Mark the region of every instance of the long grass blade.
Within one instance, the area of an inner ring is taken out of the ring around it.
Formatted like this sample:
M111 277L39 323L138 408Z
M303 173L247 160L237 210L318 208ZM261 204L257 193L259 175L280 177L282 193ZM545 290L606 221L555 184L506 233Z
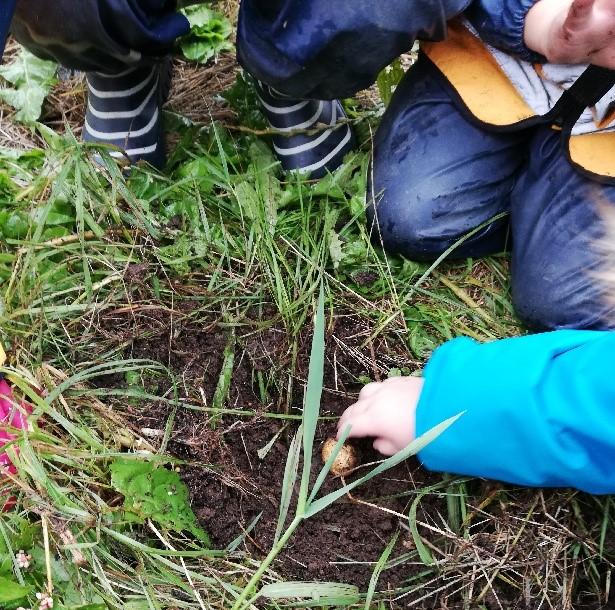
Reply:
M418 506L422 498L429 492L429 488L419 493L412 503L409 513L409 528L417 551L422 562L426 565L431 565L435 562L430 552L423 542L418 531L416 518L417 514Z
M312 464L311 459L319 414L324 372L325 331L324 310L324 287L321 283L316 313L314 319L314 329L310 357L308 379L303 412L303 454L304 458L300 489L297 503L298 514L302 513L306 505Z
M399 531L397 531L387 545L375 566L369 583L364 606L364 610L369 610L376 588L379 578L398 539L399 535Z
M329 605L348 605L356 603L359 599L359 592L356 586L339 583L329 582L314 582L288 581L290 582L275 583L264 585L259 592L260 596L272 599L308 599L322 606Z
M302 426L299 426L298 432L294 436L290 445L285 468L280 500L280 510L273 543L274 547L278 542L287 519L293 492L296 484L301 453Z

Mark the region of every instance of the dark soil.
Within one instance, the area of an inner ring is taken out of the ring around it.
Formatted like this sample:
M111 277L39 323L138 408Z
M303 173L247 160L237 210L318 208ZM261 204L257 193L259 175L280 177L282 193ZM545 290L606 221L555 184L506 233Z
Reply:
M109 314L100 327L114 330L110 340L123 344L131 336L127 357L157 360L173 371L186 407L176 413L168 451L186 461L181 474L190 491L193 509L216 548L224 548L243 536L236 550L258 560L264 558L272 545L278 519L282 483L289 443L297 428L308 365L311 338L308 327L299 348L291 384L288 380L291 363L287 336L277 324L256 333L249 329L237 336L235 364L226 407L249 412L249 416L226 415L218 420L202 406L211 405L229 335L218 315L184 307L184 311L133 307L130 313ZM357 585L362 592L367 590L375 565L394 536L398 536L386 569L381 573L376 590L383 592L411 585L413 577L423 572L423 580L432 582L420 592L430 597L428 608L434 607L439 595L429 595L441 585L437 571L419 560L408 524L409 508L426 486L434 486L433 492L424 494L418 505L417 519L431 524L436 531L446 529L447 507L440 493L446 489L441 475L428 472L413 458L368 482L320 513L303 522L272 567L284 579L339 582ZM361 387L358 376L374 378L385 367L391 365L414 368L418 365L407 357L401 362L394 352L407 353L403 347L392 344L361 347L369 333L356 316L337 316L328 328L324 388L321 407L322 422L319 426L312 460L313 480L321 467L320 449L323 441L334 433L337 418L354 400ZM134 406L130 419L139 431L163 430L170 414L158 404ZM171 387L171 378L154 376L144 381L150 392L166 395ZM382 459L367 440L356 442L363 465ZM328 477L320 494L335 490L343 484L339 478ZM477 504L493 490L488 485L476 481ZM128 282L138 284L142 269L132 269ZM268 393L263 402L257 372L262 374ZM268 453L261 459L257 453L275 439ZM270 417L286 410L296 419ZM122 384L122 379L107 379L110 385ZM366 473L366 465L353 476Z
M238 340L238 349L228 404L230 408L253 412L248 416L225 415L212 427L211 415L201 411L183 410L177 414L168 450L190 463L183 470L183 477L190 489L193 508L216 548L225 548L239 536L246 536L239 549L263 558L271 547L278 519L281 490L289 442L296 430L298 421L270 417L281 397L271 395L269 404L262 404L252 381L254 370L263 370L277 359L284 361L287 347L285 334L274 328L261 334L257 339ZM274 568L282 576L296 580L325 580L356 584L362 591L367 588L375 564L400 525L400 516L406 515L419 488L442 479L421 468L417 460L410 460L358 488L355 492L304 522L292 538ZM164 363L202 389L207 405L212 400L229 334L214 324L209 330L188 327L173 341L167 334L134 340L130 357L150 358ZM366 370L354 360L342 362L336 354L336 372L328 361L320 414L326 418L319 426L312 463L313 481L322 465L320 450L323 440L335 433L335 419L355 398L361 386L355 377L374 374L372 370ZM408 564L384 571L378 589L398 588L409 578ZM304 351L299 357L300 363L292 401L300 406L311 338L306 335ZM168 415L158 409L145 418L142 413L134 413L139 428L162 429ZM335 326L336 340L348 342L353 335L362 334L351 318L341 318ZM402 529L390 559L406 554L413 545L410 531ZM356 442L363 465L382 459L367 440ZM329 477L320 494L325 494L338 488L344 483L338 478ZM261 459L257 453L277 436L269 452ZM283 405L281 409L288 408L292 415L300 413L295 404ZM368 467L362 466L354 476L363 475ZM260 515L258 522L248 533L249 525ZM335 376L339 388L332 391Z
M309 324L301 339L293 368L287 335L276 321L237 333L233 375L225 407L236 411L217 418L210 409L229 337L220 313L189 305L196 294L178 284L173 288L188 291L174 308L141 307L135 302L130 309L105 314L99 325L112 343L129 345L125 356L152 359L170 368L184 406L175 412L168 451L186 462L181 474L189 487L193 509L216 548L225 548L240 538L235 551L259 562L271 548L278 518L282 483L289 443L297 428L307 372L311 340ZM286 580L333 581L356 585L365 593L377 561L395 535L399 536L376 588L386 598L391 591L389 607L400 607L412 600L414 608L465 608L459 592L471 586L473 565L492 566L505 556L499 577L484 589L481 608L543 608L545 601L532 598L528 589L508 584L512 581L527 583L551 561L551 546L542 542L550 536L571 534L570 545L589 534L575 531L572 511L560 509L570 501L580 502L579 496L515 489L511 495L500 484L479 480L465 481L465 505L472 513L471 541L456 537L449 521L450 509L443 495L448 485L443 475L427 471L413 458L384 473L302 523L271 568ZM389 342L363 347L369 331L357 316L337 316L327 329L324 395L312 464L315 474L321 469L320 448L323 440L334 433L336 418L355 398L361 386L359 376L373 378L390 365L417 368L404 347ZM140 433L150 435L154 443L172 414L157 403L131 406L130 419ZM418 555L408 516L414 502L422 541L438 564L425 565ZM148 391L169 396L173 378L157 374L142 379ZM364 465L380 459L367 440L356 443ZM588 588L572 593L583 602L573 608L599 608ZM320 494L339 488L343 481L329 477ZM127 280L138 288L143 269L133 269ZM555 530L552 513L559 515L566 530ZM261 458L257 453L272 441L269 452ZM108 379L104 382L117 387L124 379ZM287 412L296 419L276 418L276 414ZM413 591L407 599L403 596L404 586ZM486 586L484 577L474 595ZM354 476L367 472L363 467Z

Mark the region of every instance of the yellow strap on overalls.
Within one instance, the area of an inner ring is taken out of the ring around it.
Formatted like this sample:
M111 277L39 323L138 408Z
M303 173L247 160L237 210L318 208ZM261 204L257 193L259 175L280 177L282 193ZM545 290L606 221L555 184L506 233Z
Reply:
M442 42L421 42L421 49L438 68L457 92L472 115L482 122L496 126L508 126L536 115L518 92L485 45L458 21L450 21L448 25L448 37Z
M598 132L589 134L575 135L570 138L568 144L568 151L571 161L582 168L600 176L615 178L615 133L611 132Z
M511 82L484 43L467 29L457 19L448 23L448 38L441 42L421 42L421 50L432 61L460 97L470 114L483 123L497 127L511 126L536 116ZM596 132L571 136L565 144L570 161L580 168L599 178L615 179L615 132ZM605 127L604 123L596 127Z

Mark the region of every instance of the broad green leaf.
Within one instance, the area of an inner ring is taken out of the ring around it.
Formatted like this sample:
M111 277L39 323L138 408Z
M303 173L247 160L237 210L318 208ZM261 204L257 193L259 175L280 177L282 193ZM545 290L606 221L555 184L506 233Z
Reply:
M204 543L209 544L208 536L198 525L196 518L188 502L188 491L177 472L158 465L152 461L118 459L110 465L112 483L116 490L124 495L125 501L123 507L129 520L131 512L143 519L150 518L162 526L174 531L188 531Z
M235 193L238 203L246 218L252 221L256 220L259 216L261 212L261 201L255 188L249 181L242 181L237 184L235 188Z
M337 269L344 257L344 254L342 249L343 243L340 239L338 233L332 228L329 233L329 250L334 269Z
M118 459L110 465L111 479L112 485L119 491L125 495L132 480L136 478L137 476L151 472L152 468L150 464L144 461L134 460L122 460Z
M26 50L22 48L11 63L0 66L0 76L14 86L0 88L0 99L16 109L15 120L22 123L32 124L40 118L44 100L57 81L55 77L56 63L42 60Z
M190 23L190 33L179 40L179 45L185 58L201 63L205 63L215 55L227 50L231 50L233 46L229 39L233 30L231 22L223 15L209 8L204 4L192 5L181 10Z
M278 219L278 206L283 194L280 182L275 173L278 163L269 147L264 142L260 141L251 144L249 148L251 176L248 177L249 182L255 184L259 199L259 206L257 212L266 224L267 230L273 236Z
M71 578L70 570L74 570L74 566L72 564L61 561L58 557L53 556L48 559L42 546L36 546L29 550L32 559L31 563L39 570L46 570L48 563L55 584L70 582Z
M77 584L74 582L69 582L63 587L61 592L62 604L58 606L60 610L108 610L108 607L103 603L103 599L97 594L88 590L86 586L84 589L83 582ZM54 610L56 606L54 603Z
M34 586L23 586L10 579L0 576L0 607L11 607L18 602L25 599L29 593L30 593L34 590Z

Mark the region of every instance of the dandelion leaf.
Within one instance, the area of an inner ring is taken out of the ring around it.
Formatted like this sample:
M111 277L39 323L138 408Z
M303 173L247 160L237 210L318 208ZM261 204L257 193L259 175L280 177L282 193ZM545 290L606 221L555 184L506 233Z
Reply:
M32 124L40 118L44 100L57 81L55 77L56 66L54 62L41 60L31 53L22 48L13 61L6 65L0 66L0 76L11 85L0 88L0 99L17 110L14 117L17 122Z
M190 507L187 488L180 478L178 473L149 461L118 459L111 466L111 482L115 489L124 495L124 512L127 520L141 522L149 518L165 529L178 532L189 532L202 542L209 545L209 537L199 526L195 515Z

